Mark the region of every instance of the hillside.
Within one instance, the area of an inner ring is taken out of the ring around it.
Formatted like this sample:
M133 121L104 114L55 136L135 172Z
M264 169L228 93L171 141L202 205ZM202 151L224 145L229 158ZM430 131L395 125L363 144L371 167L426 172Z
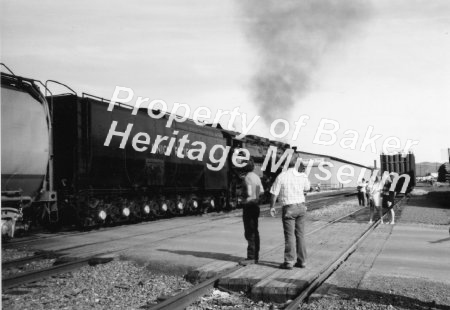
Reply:
M416 176L420 177L421 176L425 176L430 173L434 173L438 172L439 167L443 164L442 163L436 162L422 162L420 163L416 163Z

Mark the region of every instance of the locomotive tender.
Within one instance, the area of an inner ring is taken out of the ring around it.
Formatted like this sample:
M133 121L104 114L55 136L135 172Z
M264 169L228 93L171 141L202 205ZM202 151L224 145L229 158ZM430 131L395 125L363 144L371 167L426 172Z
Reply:
M276 146L280 155L291 145L255 136L248 136L237 140L238 133L211 126L200 126L189 120L182 122L173 122L169 128L165 126L169 113L159 118L149 118L146 111L140 109L136 115L131 115L129 106L117 103L112 111L108 111L109 100L86 94L79 96L75 93L44 97L40 89L50 90L39 81L1 72L2 94L2 233L13 236L15 228L27 229L31 225L39 223L53 230L60 225L74 224L83 227L126 221L136 221L172 215L195 214L235 208L238 204L240 166L236 161L236 149L245 148L255 161L258 173L267 183L274 178L269 168L263 173L260 168L269 146Z

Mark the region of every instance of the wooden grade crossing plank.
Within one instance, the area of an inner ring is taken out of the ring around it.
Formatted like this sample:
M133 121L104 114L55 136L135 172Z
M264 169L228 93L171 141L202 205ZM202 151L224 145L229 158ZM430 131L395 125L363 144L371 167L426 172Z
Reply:
M236 291L250 291L253 299L277 302L284 302L295 297L308 282L312 280L317 273L334 259L347 247L367 228L367 224L353 223L341 223L332 225L307 237L307 248L308 252L307 269L294 268L293 270L284 270L278 269L279 264L283 261L283 247L279 247L279 251L272 251L267 255L261 258L260 264L256 265L250 265L235 272L219 280L219 286Z
M201 267L191 271L185 276L187 280L193 283L202 282L206 280L214 277L238 265L239 263L227 261L217 260L202 266Z
M347 290L344 288L359 288L360 285L373 265L376 259L381 252L392 232L394 225L379 225L377 228L357 250L352 254L350 258L331 275L308 299L318 299L327 296L333 296L338 295L350 297ZM345 281L339 281L342 277Z

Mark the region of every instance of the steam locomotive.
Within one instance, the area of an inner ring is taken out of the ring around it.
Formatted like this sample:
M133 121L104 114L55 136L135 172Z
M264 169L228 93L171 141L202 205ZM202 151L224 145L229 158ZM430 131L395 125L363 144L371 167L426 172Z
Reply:
M149 117L145 111L140 110L131 119L129 106L119 104L112 112L107 112L108 100L83 93L80 97L68 87L70 93L52 96L47 83L7 73L1 72L2 168L2 234L13 236L16 229L27 229L32 225L41 225L53 230L63 225L74 225L85 227L123 222L134 222L163 217L233 209L238 206L241 168L234 165L229 154L222 169L215 171L208 168L212 159L197 160L176 156L175 151L167 153L170 141L161 141L155 152L137 152L129 143L122 147L120 137L112 137L109 145L105 147L105 139L108 135L113 121L124 131L126 124L132 122L131 136L141 132L168 137L177 132L177 136L172 140L178 142L180 137L187 135L193 140L204 142L206 154L214 147L230 148L230 155L238 148L246 148L254 160L257 173L262 177L266 190L276 174L267 169L263 172L260 167L270 145L276 146L280 154L291 145L256 136L237 139L238 133L212 126L199 126L190 120L180 123L174 122L170 128L165 127L167 114L157 119Z

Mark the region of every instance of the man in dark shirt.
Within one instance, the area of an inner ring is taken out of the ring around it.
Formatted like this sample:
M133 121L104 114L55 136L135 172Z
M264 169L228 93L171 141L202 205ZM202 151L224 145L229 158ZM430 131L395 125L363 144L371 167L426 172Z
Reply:
M254 162L251 158L245 167L247 172L243 180L243 191L244 193L242 198L243 218L245 237L248 243L247 252L247 259L239 263L242 265L246 265L256 263L258 264L260 247L260 240L258 228L258 220L260 212L259 205L259 197L264 191L260 178L257 174L253 172L254 168Z

